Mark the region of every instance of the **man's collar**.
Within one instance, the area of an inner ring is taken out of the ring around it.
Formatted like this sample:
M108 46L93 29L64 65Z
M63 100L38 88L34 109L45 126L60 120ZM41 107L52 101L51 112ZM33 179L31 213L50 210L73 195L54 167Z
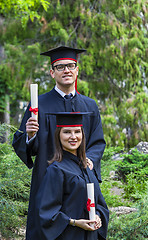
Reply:
M66 94L62 91L55 85L55 90L64 98ZM76 93L74 89L71 93L74 97Z

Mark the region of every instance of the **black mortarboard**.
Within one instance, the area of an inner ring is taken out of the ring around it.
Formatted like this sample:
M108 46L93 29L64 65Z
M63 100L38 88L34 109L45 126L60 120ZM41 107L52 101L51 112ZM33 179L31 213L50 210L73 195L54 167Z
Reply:
M54 113L47 113L47 115L56 115L56 126L59 127L72 127L83 126L83 115L90 114L92 113L90 112L58 112Z
M42 55L49 56L51 59L51 64L52 64L57 61L60 60L69 59L77 62L77 55L81 53L87 51L84 49L78 49L65 46L59 46L59 47L52 49L49 50L49 51L41 53L40 55Z

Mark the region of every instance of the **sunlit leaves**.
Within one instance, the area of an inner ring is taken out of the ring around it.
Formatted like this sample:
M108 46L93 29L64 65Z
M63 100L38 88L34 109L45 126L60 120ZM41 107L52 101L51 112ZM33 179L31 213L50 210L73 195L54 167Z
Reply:
M46 12L49 6L50 2L45 0L8 0L2 0L0 3L0 13L4 14L4 16L9 16L13 16L16 18L20 18L22 23L23 27L25 27L29 19L33 22L35 18L39 19L40 17L40 15L38 11L40 7L44 7L43 8Z

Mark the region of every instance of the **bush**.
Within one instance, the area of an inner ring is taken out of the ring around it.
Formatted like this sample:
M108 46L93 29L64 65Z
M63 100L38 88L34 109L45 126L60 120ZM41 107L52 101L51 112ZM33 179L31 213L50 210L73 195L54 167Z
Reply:
M148 226L147 222L148 210L148 196L144 196L143 194L143 199L136 205L134 206L137 208L137 212L132 213L127 215L122 215L118 217L114 214L111 214L110 219L108 232L108 236L107 240L133 240L137 239L138 240L147 239L148 235Z
M1 196L0 201L0 231L3 237L6 237L8 240L8 238L18 236L17 234L22 226L25 225L26 220L26 216L25 215L27 211L28 202L24 203L19 201L8 199L10 198L5 198Z
M145 194L147 189L148 183L148 181L144 180L146 179L142 177L141 178L135 174L134 173L130 173L127 177L126 180L126 184L123 185L124 191L124 198L134 201L136 201L142 198L143 196L143 194Z
M123 160L119 167L118 165L118 170L117 170L119 175L125 182L126 180L126 176L132 172L133 174L134 172L136 177L136 174L138 178L138 175L141 179L141 177L145 179L147 178L148 174L148 155L146 154L140 153L137 149L133 149L135 150L132 150L131 154L127 154L123 155Z
M121 159L114 161L112 157L117 154L117 155L122 152L122 148L118 147L111 147L105 149L101 163L101 168L102 182L100 186L101 188L102 193L105 199L108 206L111 207L115 207L120 206L123 204L123 200L122 196L116 195L113 193L112 193L111 189L115 186L119 188L123 188L122 184L121 183L118 179L116 180L114 179L113 181L110 177L110 172L112 171L116 171L117 167L122 161L122 159ZM128 204L125 199L124 204Z
M19 228L26 224L26 220L28 205L29 196L30 188L31 173L23 163L16 155L13 150L11 146L5 143L6 144L0 144L0 231L2 235L7 238L16 236L16 235L19 230Z
M2 124L0 124L0 143L2 143L6 141L10 143L11 141L12 143L12 140L14 132L18 131L17 130L14 126L4 123ZM3 147L1 144L0 152L1 150L2 152ZM8 140L7 138L8 136Z
M117 172L119 176L119 178L123 181L124 185L124 193L125 193L124 197L130 200L134 200L135 201L142 198L142 194L145 193L146 193L147 186L148 168L148 155L140 153L136 148L134 151L133 149L131 154L129 154L123 155L123 160L118 167Z
M108 147L110 148L105 148L105 150L103 154L102 160L105 161L110 160L113 155L118 153L122 153L123 152L123 148L119 147Z

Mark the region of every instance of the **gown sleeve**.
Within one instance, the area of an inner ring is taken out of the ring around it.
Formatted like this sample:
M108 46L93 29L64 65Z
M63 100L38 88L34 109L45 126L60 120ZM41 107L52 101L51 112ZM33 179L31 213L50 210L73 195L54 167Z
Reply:
M63 172L55 165L53 164L47 168L47 171L42 183L39 189L36 200L36 224L38 233L40 237L40 239L45 240L49 240L47 239L53 240L57 238L65 229L69 223L69 218L62 210L63 188L64 176Z
M96 104L93 106L93 110L94 114L91 118L91 132L89 135L89 139L86 148L86 155L89 159L93 161L94 166L94 170L97 175L100 182L101 182L101 163L100 163L106 144L104 138L102 126L100 114L98 108L99 107Z
M12 145L16 153L21 160L26 164L28 168L32 168L33 167L33 163L32 158L31 156L36 155L37 150L38 146L38 139L37 137L29 144L26 143L26 124L27 120L31 117L29 110L30 105L29 105L25 113L21 124L19 129L14 135Z
M101 239L106 239L107 235L108 226L109 218L109 211L103 196L101 192L101 189L100 192L96 206L96 213L101 219L102 223L102 227L97 230L99 234L100 237L101 235Z

